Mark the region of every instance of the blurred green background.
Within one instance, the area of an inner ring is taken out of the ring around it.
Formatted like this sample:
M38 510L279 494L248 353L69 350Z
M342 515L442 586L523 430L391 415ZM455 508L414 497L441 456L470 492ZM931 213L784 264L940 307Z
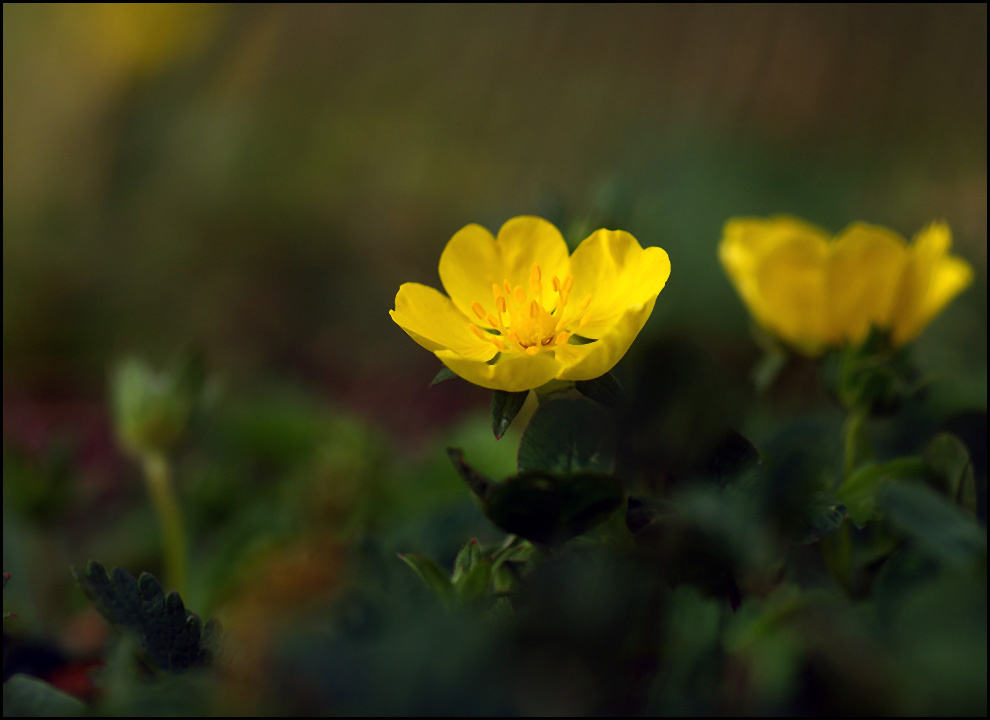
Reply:
M976 268L976 281L920 337L914 353L922 373L936 380L926 431L954 412L987 408L987 7L978 5L736 6L3 5L3 285L4 569L22 573L4 594L19 601L23 624L67 637L78 631L50 624L85 604L61 599L71 582L63 568L93 558L156 570L156 530L135 468L116 448L107 407L107 375L123 355L136 354L159 366L189 348L201 352L210 371L214 413L176 469L201 561L192 571L190 606L208 613L245 588L246 567L264 567L273 546L303 578L300 592L332 582L335 570L310 568L313 528L388 528L385 544L446 558L474 532L498 538L473 507L442 454L443 444L457 444L489 472L510 472L517 436L495 447L486 427L488 393L460 382L426 387L439 365L391 322L387 312L402 281L439 285L436 261L452 233L474 221L494 231L513 215L538 214L556 223L573 245L599 226L617 227L669 252L673 271L647 327L618 371L667 413L649 425L668 449L735 423L758 440L772 421L755 408L747 376L758 355L746 312L718 266L715 247L727 217L788 212L837 232L856 219L886 225L908 237L934 218L945 217L954 232L955 250ZM767 402L781 418L796 407L829 407L799 367Z

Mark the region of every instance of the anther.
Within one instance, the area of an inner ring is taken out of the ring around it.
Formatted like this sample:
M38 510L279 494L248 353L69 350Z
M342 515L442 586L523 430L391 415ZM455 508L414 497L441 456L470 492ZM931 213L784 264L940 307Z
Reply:
M535 300L531 300L529 306L529 315L531 319L536 319L539 315L540 309L540 305Z
M540 297L542 289L541 282L541 271L538 264L534 263L532 266L529 281L529 285L531 293L538 298Z
M492 314L488 314L486 320L492 327L498 326L498 319Z
M592 298L592 294L590 292L581 303L579 307L580 310L585 310L591 302Z
M558 277L554 275L552 278L552 287L555 292L559 292L561 287L560 281Z
M559 346L566 344L570 336L569 332L561 332L555 337L554 343Z
M487 334L472 323L469 323L469 328L478 338L483 340L487 339Z
M533 346L525 348L525 352L530 355L535 355L539 353L540 351L539 347L535 346Z
M513 291L513 298L517 305L522 306L526 302L527 296L525 291L522 287L517 285Z
M506 300L504 296L499 295L496 300L496 308L498 312L503 313L507 312L507 304Z
M471 307L473 311L479 319L483 320L486 318L486 314L484 308L479 302L476 301L472 303Z
M503 286L505 290L505 293L510 296L512 295L512 289L508 279L506 277L503 282Z
M564 282L563 287L564 291L568 293L572 290L574 279L572 275L568 275Z

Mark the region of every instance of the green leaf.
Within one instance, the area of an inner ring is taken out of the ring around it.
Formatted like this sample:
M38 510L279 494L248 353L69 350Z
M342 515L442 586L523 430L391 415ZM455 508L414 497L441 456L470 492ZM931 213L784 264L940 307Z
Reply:
M488 597L492 581L493 563L487 559L481 559L474 564L453 583L455 593L458 600L463 604L470 604Z
M626 395L620 384L610 372L591 380L575 382L575 388L583 395L610 408L618 408L624 406L627 401Z
M934 560L962 567L970 566L981 558L986 563L987 543L987 533L958 508L932 489L921 483L900 483L888 485L882 491L878 502L884 511L886 523L896 531L910 539L918 550Z
M540 471L530 471L511 477L502 483L491 485L483 505L486 515L498 526L506 531L538 543L550 545L561 543L585 532L604 521L624 500L625 490L621 480L611 475L587 473L560 476Z
M785 367L789 359L789 355L783 349L775 348L763 354L751 372L751 379L758 393L765 394Z
M138 648L142 659L153 669L163 672L177 672L210 664L215 650L219 628L217 621L209 621L205 630L199 617L186 609L178 593L172 591L166 596L157 580L150 573L142 573L138 580L120 568L114 567L109 576L101 564L95 561L90 563L85 572L74 568L73 572L80 586L99 612L116 628L129 636Z
M818 491L812 494L810 505L806 508L805 518L795 539L796 544L803 545L815 542L838 529L842 524L847 514L845 506L832 495L823 491Z
M458 377L454 372L447 367L445 365L434 377L430 383L430 387L436 385L444 381Z
M553 474L580 473L611 474L615 466L616 437L614 425L608 412L599 406L582 400L556 400L542 405L533 416L523 435L519 448L518 463L520 472L540 471Z
M970 513L975 515L976 507L976 486L974 470L967 447L958 437L949 433L940 433L930 442L925 451L925 458L929 471L928 475L934 486Z
M484 501L492 484L492 481L482 474L466 463L463 450L459 448L447 447L447 453L455 469L468 486L471 491L478 497Z
M882 513L877 504L878 494L882 486L895 479L923 478L925 473L925 464L921 458L907 457L893 460L880 465L874 464L863 465L847 478L835 493L835 497L845 506L849 518L860 528L864 527L868 522L881 519Z
M750 441L738 432L730 431L716 446L708 463L707 472L718 480L720 486L724 486L731 482L744 478L745 476L762 472L763 463L759 453Z
M450 579L445 571L433 560L425 556L399 553L398 557L410 567L420 578L424 584L440 601L444 607L449 608L453 606L454 592Z
M470 571L476 564L482 560L482 553L479 545L477 539L471 539L461 550L455 559L454 570L451 581L456 585L464 574Z
M523 406L528 396L529 391L515 392L510 392L495 390L492 397L491 406L491 426L496 440L500 439L507 430L511 423Z
M23 716L44 717L72 717L84 715L87 709L83 702L37 678L21 674L16 674L3 684L3 717Z

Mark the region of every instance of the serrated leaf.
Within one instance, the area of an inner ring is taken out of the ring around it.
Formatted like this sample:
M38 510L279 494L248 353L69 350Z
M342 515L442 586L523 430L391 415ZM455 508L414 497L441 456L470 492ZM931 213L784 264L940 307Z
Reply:
M939 433L928 445L925 451L925 460L929 469L929 477L937 488L973 515L976 510L976 486L975 475L968 449L960 439L951 433Z
M87 709L83 702L37 678L21 674L16 674L3 683L3 717L25 716L38 717L72 717L84 715Z
M600 377L590 380L575 382L575 389L585 396L610 408L618 408L624 406L627 401L626 395L620 384L610 372Z
M614 476L588 473L559 476L539 471L519 474L491 487L483 505L486 515L498 526L506 531L541 544L551 545L563 542L583 533L605 520L623 501L625 493L622 481Z
M492 397L491 406L491 426L496 440L500 439L508 429L511 423L523 406L528 396L529 391L515 392L510 392L495 390Z
M537 471L554 474L585 473L610 474L614 471L616 442L615 427L607 411L597 405L580 400L565 400L552 401L541 406L533 416L523 435L519 448L518 465L521 473Z
M453 605L454 591L451 581L446 572L434 561L426 556L409 554L398 554L398 557L414 571L424 584L440 601L447 609Z
M430 383L430 387L436 385L444 381L458 377L454 372L447 367L445 365L434 377Z
M211 620L211 646L204 645L201 620L197 616L186 609L178 593L172 591L166 596L157 580L149 573L143 573L138 580L119 567L113 568L109 576L100 563L93 561L84 572L74 568L73 572L85 594L90 598L98 612L120 631L128 635L138 648L142 658L151 668L163 672L178 672L209 663L214 653L219 624Z

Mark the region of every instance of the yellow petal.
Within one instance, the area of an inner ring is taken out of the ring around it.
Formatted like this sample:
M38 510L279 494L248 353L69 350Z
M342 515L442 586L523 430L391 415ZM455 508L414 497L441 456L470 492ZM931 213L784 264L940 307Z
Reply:
M588 322L575 332L589 338L603 338L622 320L631 308L639 308L649 303L650 308L669 277L670 263L667 253L659 247L642 248L636 239L628 232L600 229L584 240L571 257L571 272L575 278L571 298L575 305L590 293L592 299L586 310ZM570 304L564 315L577 314L577 308L571 309Z
M827 241L829 236L824 230L787 215L778 215L767 219L759 218L733 218L725 224L718 250L722 265L743 301L762 326L770 327L770 321L757 278L756 268L770 252L783 243L802 240L806 242Z
M493 357L498 351L492 343L478 338L470 330L470 320L455 308L451 300L433 288L415 283L404 283L400 287L395 299L395 309L390 311L390 316L405 332L423 347L434 352L444 350L451 351L458 356L483 363Z
M626 353L648 319L654 306L656 298L654 297L641 304L629 308L617 322L613 324L609 331L593 342L581 345L566 344L557 348L554 352L562 367L558 377L564 380L590 380L601 376L611 370Z
M453 236L442 253L439 264L439 274L444 287L457 308L468 317L474 316L471 307L474 302L479 302L487 313L495 313L493 284L502 285L506 278L512 287L518 286L528 288L533 262L540 265L545 293L549 297L549 279L556 275L563 279L569 272L568 248L559 231L550 223L540 218L523 216L511 219L502 226L496 239L484 228L478 225L468 225Z
M517 392L538 388L556 377L560 369L560 363L548 353L533 355L503 355L493 364L471 360L448 350L442 350L434 353L444 364L457 375L474 384L490 389Z
M828 317L825 337L834 344L845 342L858 343L864 340L872 326L887 327L907 256L907 244L900 235L884 228L857 222L841 233L832 246L827 270L825 293Z
M750 308L761 323L802 352L809 355L818 354L831 339L828 333L825 268L828 255L828 245L824 238L813 236L801 236L779 243L764 257L757 262L754 274L754 303Z
M972 282L973 274L971 266L962 259L947 255L951 245L951 231L945 223L938 222L930 225L917 234L909 251L891 318L894 343L899 345L913 340L946 305Z

